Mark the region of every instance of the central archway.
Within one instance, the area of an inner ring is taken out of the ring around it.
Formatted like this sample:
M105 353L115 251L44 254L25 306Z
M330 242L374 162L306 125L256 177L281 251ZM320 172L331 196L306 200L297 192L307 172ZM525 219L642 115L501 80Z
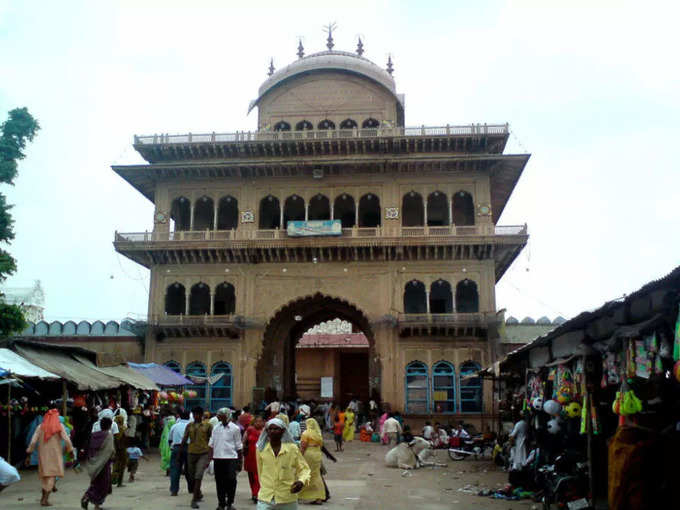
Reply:
M375 350L375 336L368 319L364 313L352 303L341 299L317 293L310 296L304 296L290 302L276 312L266 325L263 337L263 349L256 367L256 385L264 390L266 400L296 397L296 364L295 348L302 335L313 326L326 321L338 318L351 323L353 328L365 335L369 343L368 356L368 385L370 397L379 400L380 396L380 382L381 366Z

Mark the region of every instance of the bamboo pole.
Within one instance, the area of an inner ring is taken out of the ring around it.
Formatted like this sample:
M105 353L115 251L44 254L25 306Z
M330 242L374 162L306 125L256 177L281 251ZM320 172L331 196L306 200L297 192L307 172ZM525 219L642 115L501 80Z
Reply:
M11 383L8 383L7 386L8 387L7 392L8 419L8 433L7 454L7 462L11 464L11 440L12 436L11 429Z

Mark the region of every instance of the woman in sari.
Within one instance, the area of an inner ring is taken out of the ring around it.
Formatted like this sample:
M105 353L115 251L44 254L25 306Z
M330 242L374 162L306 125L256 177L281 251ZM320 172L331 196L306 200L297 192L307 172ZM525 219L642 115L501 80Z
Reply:
M116 415L114 421L118 427L119 432L114 435L114 441L115 457L112 472L112 484L123 487L123 480L128 459L127 448L127 438L125 434L127 428L124 423L126 421L122 415Z
M264 421L261 416L257 416L246 430L244 436L243 449L245 453L244 470L248 473L248 477L251 490L251 495L253 502L257 502L257 498L260 487L257 468L256 447L260 434L264 426Z
M355 414L352 409L353 408L348 407L345 412L345 420L343 434L343 438L344 442L348 442L354 440L355 430Z
M323 440L322 433L317 421L313 418L306 419L306 430L302 433L300 447L301 453L311 469L311 478L309 484L299 493L299 498L303 500L311 500L313 504L321 504L327 496L321 474L321 468Z
M47 499L54 488L56 477L64 477L64 465L62 449L62 440L68 452L73 450L71 442L64 428L59 419L59 412L55 409L51 409L46 413L42 422L35 430L26 453L31 454L37 446L38 454L39 476L42 488L41 506L52 506ZM30 456L26 463L30 463Z
M95 510L100 510L101 506L105 500L110 491L111 483L111 460L114 453L114 440L111 432L112 422L109 417L100 418L99 425L100 430L91 434L88 451L87 471L90 478L90 485L81 500L81 508L86 509L91 501L95 506Z
M164 424L159 445L159 449L161 457L161 471L165 472L167 477L169 476L171 449L168 441L170 429L176 422L175 416L169 414L164 420Z

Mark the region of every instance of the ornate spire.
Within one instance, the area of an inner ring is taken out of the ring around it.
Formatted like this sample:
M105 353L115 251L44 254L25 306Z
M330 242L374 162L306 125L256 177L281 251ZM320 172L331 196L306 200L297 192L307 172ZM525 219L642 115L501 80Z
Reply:
M393 65L392 58L391 60L391 55L389 55L386 69L389 74L392 75L394 70Z
M362 37L359 37L356 51L357 55L362 56L364 52L363 45L361 38Z
M337 27L336 23L330 23L324 27L325 31L327 31L328 35L327 42L327 47L329 51L333 51L332 50L334 46L334 43L332 35L332 31Z
M268 72L268 76L270 76L275 72L275 68L273 62L273 58L271 58L270 63L269 69Z
M301 39L299 39L299 44L297 50L297 54L300 59L304 57L304 48Z

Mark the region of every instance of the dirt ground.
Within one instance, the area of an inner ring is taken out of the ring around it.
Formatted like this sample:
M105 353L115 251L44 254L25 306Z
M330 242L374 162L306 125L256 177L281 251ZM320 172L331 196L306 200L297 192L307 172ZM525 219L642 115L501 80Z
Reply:
M447 468L424 468L404 474L403 470L384 467L384 456L389 448L378 444L354 442L346 444L345 451L337 454L338 463L326 462L328 473L326 478L332 498L323 506L328 509L415 509L422 510L467 509L529 509L539 506L529 500L516 501L496 500L459 490L476 491L483 488L495 489L504 486L507 480L507 474L498 470L490 462L469 460L452 462L444 450L437 451L438 462L447 462ZM143 509L148 510L168 510L176 508L189 508L190 500L183 479L179 497L170 497L169 480L159 469L159 455L149 454L150 462L141 461L135 482L114 490L102 507L111 510ZM7 510L39 508L40 488L36 470L21 471L22 480L0 493L0 508ZM87 475L68 469L64 478L58 482L58 492L49 497L55 509L77 509L82 495L88 484ZM235 507L240 510L253 508L246 473L239 473ZM200 508L211 510L217 507L214 478L206 474L203 487L205 498ZM335 450L331 439L326 442L329 451Z

